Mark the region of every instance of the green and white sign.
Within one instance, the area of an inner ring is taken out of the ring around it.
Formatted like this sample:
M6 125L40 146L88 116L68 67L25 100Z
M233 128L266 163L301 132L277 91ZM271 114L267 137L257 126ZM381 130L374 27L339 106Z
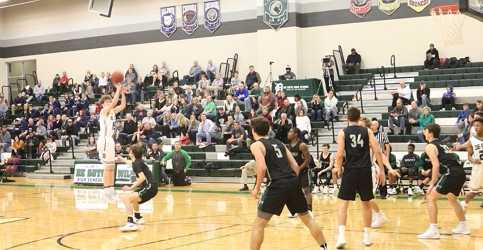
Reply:
M132 184L135 179L135 174L132 169L132 166L127 164L118 164L116 167L116 175L115 184L118 185L127 185ZM153 166L150 164L146 164L151 171L152 173L153 171Z
M74 177L74 183L81 184L102 184L103 182L103 172L104 168L102 164L92 163L88 163L84 164L76 164L75 166Z
M288 5L287 0L264 0L264 11L263 20L265 24L266 24L273 29L277 30L278 29L282 27L288 20Z

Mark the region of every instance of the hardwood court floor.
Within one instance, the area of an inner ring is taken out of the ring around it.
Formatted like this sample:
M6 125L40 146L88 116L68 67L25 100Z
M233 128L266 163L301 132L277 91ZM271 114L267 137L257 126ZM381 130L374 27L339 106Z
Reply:
M0 185L0 249L124 249L182 249L211 250L248 249L250 236L251 224L256 214L256 202L247 194L233 192L239 185L225 184L195 184L191 187L183 188L162 189L153 201L142 207L147 224L140 231L132 233L120 233L118 227L125 223L125 214L118 204L106 204L101 200L102 194L98 188L71 188L69 181L28 181L22 178L16 178L17 182L10 185ZM436 250L479 250L483 249L483 231L482 227L483 209L479 209L479 201L472 204L467 213L468 221L472 231L472 236L456 236L444 235L441 240L417 240L416 235L424 230L427 224L425 208L420 199L390 199L377 201L390 220L382 229L375 230L372 235L375 244L369 248L362 247L360 243L361 237L360 213L358 204L350 208L349 224L347 228L348 249L397 250L421 249ZM274 217L266 231L263 249L319 249L308 232L297 219L288 219L286 210L281 217ZM330 249L333 249L335 242L336 215L335 199L318 195L314 200L314 213L328 240ZM440 201L440 224L443 232L448 232L455 223L453 212L446 202Z

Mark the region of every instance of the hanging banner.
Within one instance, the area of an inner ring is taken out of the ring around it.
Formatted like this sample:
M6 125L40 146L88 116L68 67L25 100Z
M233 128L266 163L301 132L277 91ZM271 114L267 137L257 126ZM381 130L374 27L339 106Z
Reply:
M350 3L351 6L350 11L356 16L361 18L366 16L370 11L372 7L372 1L370 0L351 0Z
M204 26L209 32L214 33L221 25L221 19L220 4L219 0L214 0L216 1L208 1L204 2Z
M288 20L288 5L287 0L264 0L264 14L263 19L264 23L273 29L277 30L278 29L282 27Z
M171 35L175 33L177 28L176 19L176 8L175 6L172 6L168 7L163 7L160 9L161 15L161 33L165 35L168 39Z
M186 4L182 5L182 24L183 30L186 34L190 35L194 33L199 26L198 21L198 6L197 2L192 4Z
M378 7L380 11L388 15L392 15L400 6L400 0L379 0L379 5Z
M410 8L417 12L422 12L426 7L430 5L431 1L432 0L408 0L408 2L407 3Z

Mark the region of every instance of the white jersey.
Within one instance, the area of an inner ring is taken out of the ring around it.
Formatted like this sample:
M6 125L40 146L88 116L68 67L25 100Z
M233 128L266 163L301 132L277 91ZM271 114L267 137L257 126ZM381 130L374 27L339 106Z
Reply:
M473 156L472 156L474 160L482 160L483 162L483 139L476 136L477 135L472 135L470 138L470 142L472 146L473 150Z
M102 110L99 119L100 130L99 133L99 138L97 142L97 148L99 155L100 160L104 163L112 164L115 160L115 151L114 132L115 134L114 127L114 123L116 118L113 112L106 116L102 115Z
M106 116L102 115L102 110L99 119L99 123L100 127L99 136L100 139L108 138L113 139L114 133L114 129L115 115L112 111L109 115Z
M472 164L472 171L469 185L470 189L474 192L481 192L483 189L483 164ZM483 138L479 138L478 136L474 135L473 134L470 138L470 142L472 146L473 150L473 153L472 157L474 160L478 160L483 161Z

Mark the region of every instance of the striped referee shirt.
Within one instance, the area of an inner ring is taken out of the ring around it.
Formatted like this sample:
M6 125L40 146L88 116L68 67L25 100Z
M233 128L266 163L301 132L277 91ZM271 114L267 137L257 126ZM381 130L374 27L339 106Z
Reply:
M382 131L378 131L378 132L374 134L374 135L380 146L382 151L384 152L385 150L385 145L390 143L386 132Z

